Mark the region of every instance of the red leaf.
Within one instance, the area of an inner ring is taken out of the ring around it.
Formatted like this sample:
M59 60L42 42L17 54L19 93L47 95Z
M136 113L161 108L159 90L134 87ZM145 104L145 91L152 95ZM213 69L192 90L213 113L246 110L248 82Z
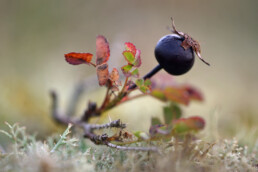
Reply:
M187 92L187 93L190 99L194 100L203 101L204 99L202 93L197 89L190 85L185 85L181 87Z
M192 86L188 84L180 84L176 83L172 75L171 77L170 75L161 73L162 74L157 74L151 78L153 91L155 91L152 95L164 101L170 100L175 102L180 103L187 105L191 100L194 100L203 101L203 98L204 99L202 94L199 90Z
M97 35L96 42L96 65L100 65L108 61L110 56L110 53L109 44L107 40L104 36L100 35L98 37Z
M99 82L99 85L102 86L106 84L109 78L108 64L107 63L103 63L103 64L97 66L97 74Z
M70 52L72 53L65 54L65 58L68 63L74 65L78 65L84 63L88 64L89 63L90 63L93 56L92 54L88 53L80 53Z
M135 57L136 52L136 48L134 44L129 42L126 42L125 45L126 50L132 52Z

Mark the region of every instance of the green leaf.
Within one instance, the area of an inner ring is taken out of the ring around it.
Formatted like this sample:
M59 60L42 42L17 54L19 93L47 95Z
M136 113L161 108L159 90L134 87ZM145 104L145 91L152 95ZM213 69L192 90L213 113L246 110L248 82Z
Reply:
M178 134L187 133L185 132L190 132L190 128L187 126L188 125L182 122L180 123L179 123L175 125L174 126L173 131Z
M131 76L130 70L131 70L133 66L129 64L127 65L126 65L122 67L121 68L122 71L125 76L127 77Z
M151 80L149 79L147 79L144 81L144 85L148 87L151 86Z
M165 123L169 125L170 124L171 124L173 120L178 119L181 117L182 113L181 109L180 108L177 104L171 102L170 105L164 107L163 110L163 114Z
M135 83L138 87L142 86L144 82L144 80L142 79L137 79Z
M144 93L146 93L148 91L148 87L142 86L140 86L139 89Z
M123 66L121 69L126 72L128 72L132 69L132 65L128 64L128 65Z
M135 62L135 57L133 53L130 51L124 51L123 54L126 60L129 64L133 64L134 60Z
M165 95L162 90L156 89L154 90L152 90L151 95L154 97L159 99L163 101L167 101L167 99Z
M150 90L149 86L147 86L143 85L145 84L145 81L142 79L137 79L135 83L140 90L141 91L144 93L146 93L150 91ZM148 85L148 83L146 84Z
M162 124L159 118L155 117L152 117L151 120L151 126L157 125L161 125Z
M134 69L131 73L131 75L135 77L139 77L139 70L138 69Z

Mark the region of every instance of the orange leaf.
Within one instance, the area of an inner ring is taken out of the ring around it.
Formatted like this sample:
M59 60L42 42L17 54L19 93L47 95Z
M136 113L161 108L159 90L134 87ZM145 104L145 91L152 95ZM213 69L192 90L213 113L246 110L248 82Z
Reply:
M93 56L92 54L88 53L80 53L70 52L72 53L65 54L65 58L68 63L74 65L78 65L84 63L88 64L89 63L90 63Z
M109 79L109 77L108 64L106 63L104 63L100 65L97 65L97 74L99 82L99 85L102 86L106 84L108 79Z
M187 105L189 104L189 100L190 100L187 94L184 93L186 92L182 89L178 88L169 87L165 89L164 92L165 95L168 100L179 103Z
M196 116L192 117L186 118L181 118L177 120L173 121L174 129L177 133L180 133L192 131L197 131L203 129L205 126L205 120L203 118Z
M109 44L107 40L104 36L100 35L98 37L97 35L96 42L96 65L100 65L108 61L110 56L110 53Z
M189 103L190 99L188 95L184 90L179 88L173 87L168 87L164 89L157 89L157 88L152 90L151 93L152 96L161 100L162 101L170 101L186 105L190 104Z

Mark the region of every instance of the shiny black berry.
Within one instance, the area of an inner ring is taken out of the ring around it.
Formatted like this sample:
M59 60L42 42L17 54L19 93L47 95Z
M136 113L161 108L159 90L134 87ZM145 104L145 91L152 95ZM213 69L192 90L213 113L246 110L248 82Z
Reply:
M155 48L155 56L158 62L163 69L169 73L173 75L180 75L185 73L189 71L192 67L194 63L194 55L193 50L191 47L185 50L181 45L184 39L184 38L181 37L175 34L171 34L163 37L159 40Z

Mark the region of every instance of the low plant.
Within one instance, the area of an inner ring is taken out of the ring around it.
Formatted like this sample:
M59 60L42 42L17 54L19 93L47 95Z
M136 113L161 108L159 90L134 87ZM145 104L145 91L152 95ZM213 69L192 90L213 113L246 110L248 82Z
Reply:
M157 151L156 147L135 147L123 146L131 143L142 142L150 142L165 138L178 137L182 137L182 135L189 135L204 128L206 122L202 118L197 116L188 118L183 118L179 104L188 105L192 100L203 101L203 96L197 89L190 85L178 84L168 75L155 75L162 69L173 75L180 75L189 71L193 65L194 61L194 51L202 61L210 65L202 59L200 53L200 44L187 34L177 31L172 20L173 34L163 37L157 44L155 51L156 60L160 63L144 76L140 79L139 69L141 66L141 52L133 43L125 42L125 49L122 54L126 62L126 64L120 68L125 78L123 85L120 79L119 71L114 67L110 73L108 66L108 62L110 55L109 43L105 37L101 35L97 36L96 41L96 64L92 60L93 54L89 53L79 53L73 52L65 54L65 58L68 63L74 65L86 64L96 68L99 85L107 88L102 104L98 106L95 102L90 101L87 108L83 114L79 119L73 119L70 115L60 114L57 108L58 103L57 94L54 92L51 93L53 102L52 111L53 118L58 122L66 125L70 123L83 129L84 133L84 137L89 139L96 144L105 145L114 148L128 150ZM106 124L90 124L89 121L92 117L98 117L109 110L129 101L136 99L145 96L150 96L164 102L168 102L164 109L164 123L156 118L152 118L152 122L150 128L149 133L139 132L132 133L123 130L127 126L119 120L112 121ZM103 129L104 128L120 128L119 132L109 136L105 133L99 135L95 134L95 130ZM137 90L140 90L140 94L131 96L131 93Z
M25 127L21 127L17 124L6 123L10 131L0 130L2 134L6 135L12 142L8 150L0 147L0 166L2 171L128 171L227 171L257 171L258 161L257 153L258 147L258 141L249 153L247 147L240 147L236 140L221 140L211 143L202 140L195 134L205 127L205 120L198 116L184 117L181 109L183 105L187 106L191 101L203 101L203 97L200 91L191 85L187 84L178 84L171 75L181 75L189 71L194 63L194 51L205 64L210 65L200 57L200 44L187 34L177 31L172 20L173 34L164 36L158 42L154 52L159 64L144 76L140 78L139 69L141 65L141 52L133 43L125 42L125 50L121 53L127 63L120 68L125 78L122 85L118 69L114 68L110 72L108 68L108 62L110 55L109 44L106 38L101 35L97 36L96 43L96 63L92 62L93 55L89 53L80 53L72 52L65 55L66 61L73 65L88 64L96 69L99 84L107 89L101 105L91 101L81 117L77 118L73 116L75 106L78 101L78 97L83 89L82 85L78 86L66 115L59 112L58 105L58 97L55 91L51 91L52 103L52 117L58 123L68 126L62 135L49 137L43 141L37 140L35 135L30 135L26 133ZM135 100L144 96L150 96L164 102L163 113L163 118L152 117L148 133L141 131L132 132L125 130L126 124L119 119L103 124L90 124L90 118L99 117L109 110L129 101ZM79 132L75 132L71 135L72 127L82 128L83 138ZM115 132L110 135L109 128L116 128ZM170 74L157 74L161 69ZM88 139L92 142L87 142L84 138ZM131 94L138 91L138 94Z

